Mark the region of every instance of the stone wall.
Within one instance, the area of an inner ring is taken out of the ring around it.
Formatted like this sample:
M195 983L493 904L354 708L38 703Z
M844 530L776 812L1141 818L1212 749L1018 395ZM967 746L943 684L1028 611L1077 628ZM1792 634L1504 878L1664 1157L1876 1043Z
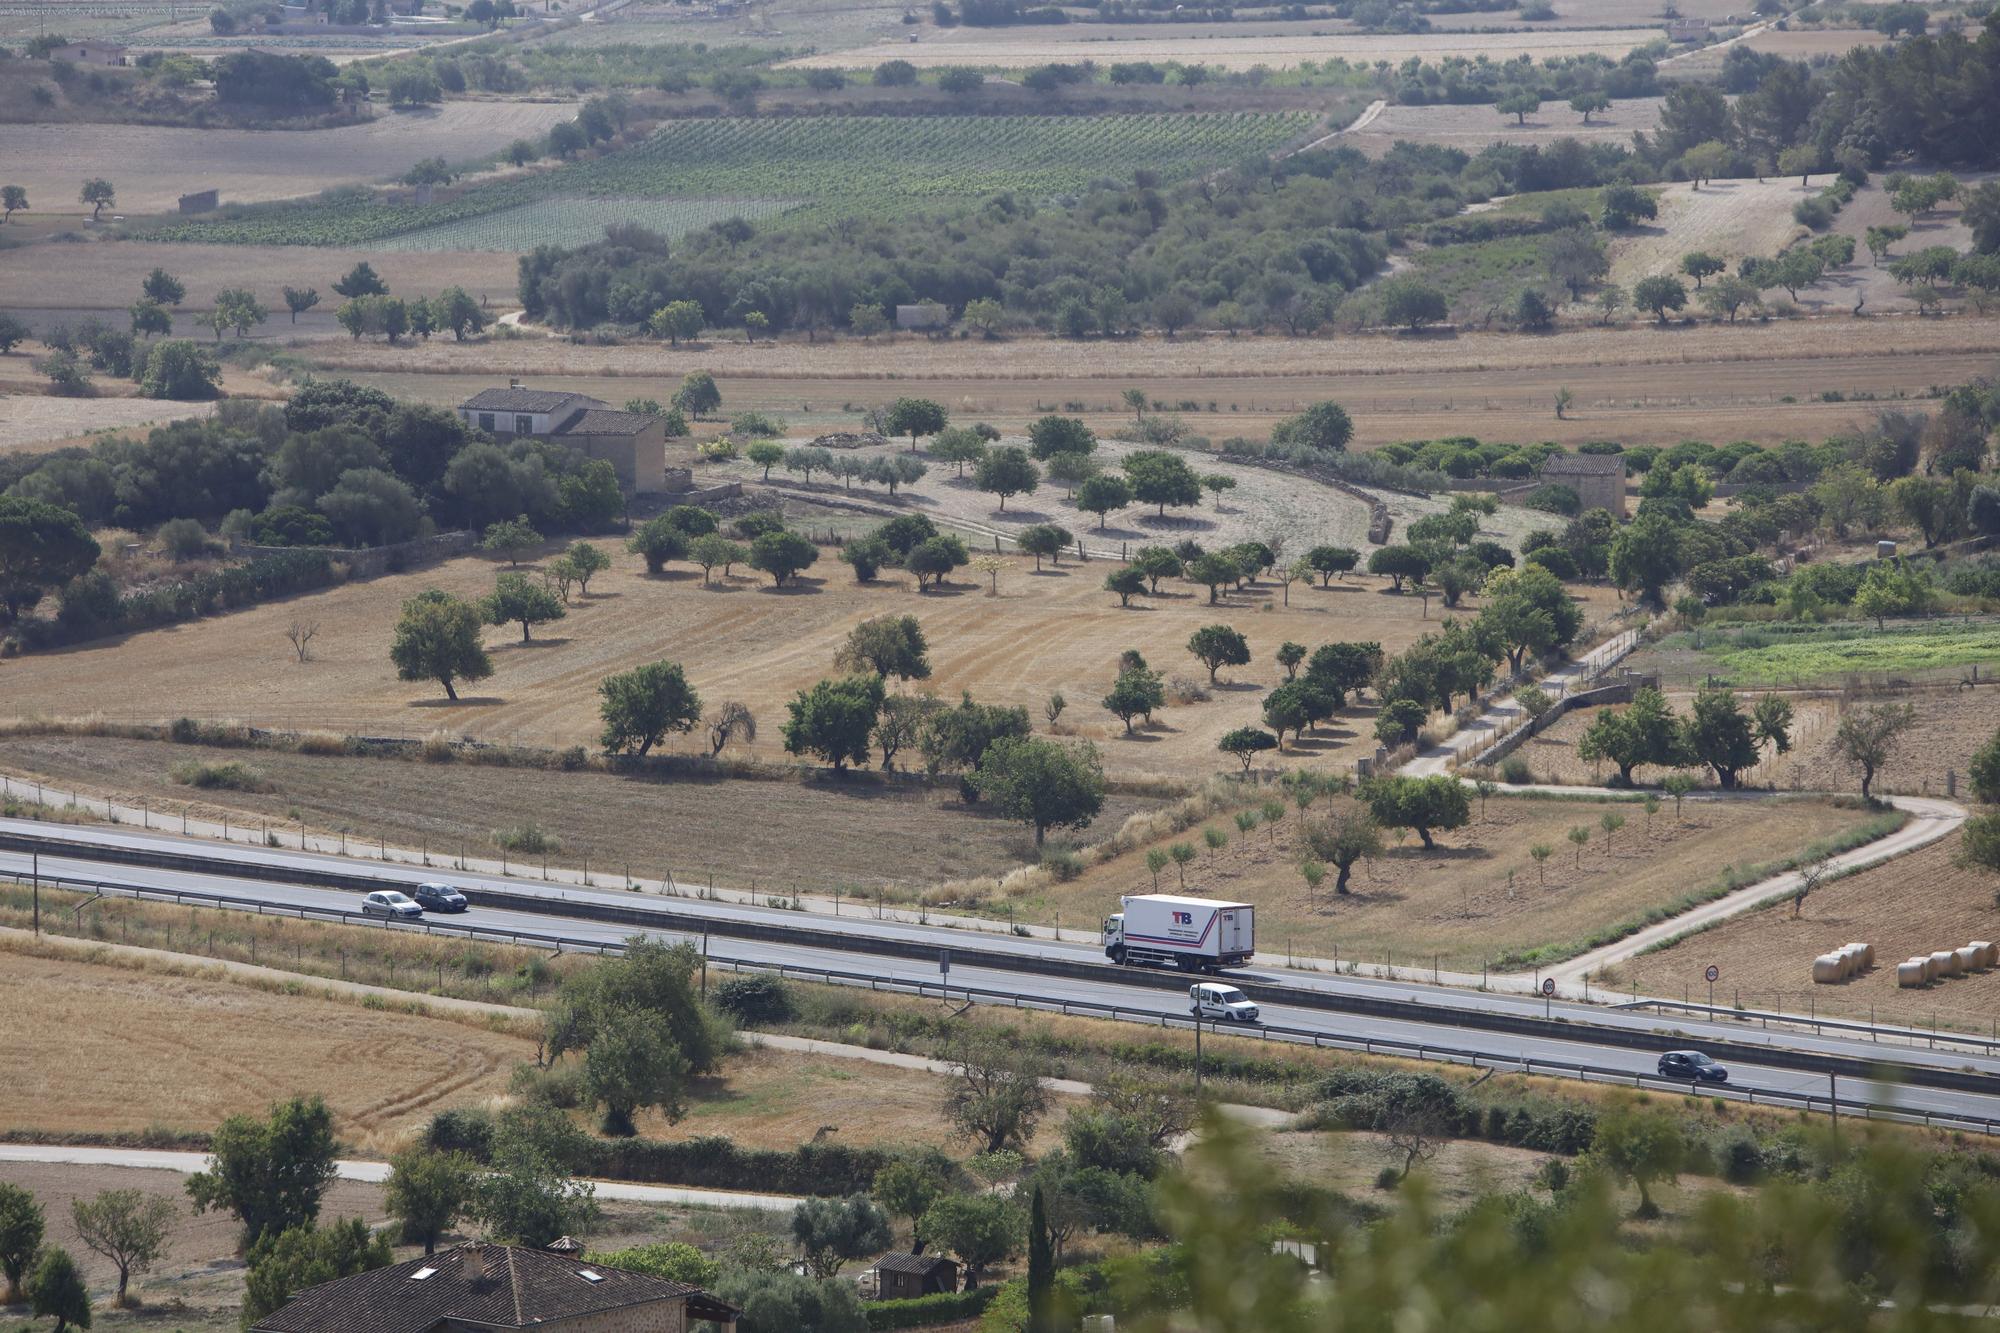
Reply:
M352 578L369 578L466 553L474 548L477 535L469 531L457 531L381 547L352 549L324 548L332 559L348 566ZM230 553L252 557L284 553L300 548L263 546L231 540Z

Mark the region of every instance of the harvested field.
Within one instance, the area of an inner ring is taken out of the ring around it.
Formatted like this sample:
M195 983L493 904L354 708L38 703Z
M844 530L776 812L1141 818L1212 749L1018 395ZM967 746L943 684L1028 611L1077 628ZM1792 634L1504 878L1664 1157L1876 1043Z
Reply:
M148 803L161 814L226 810L279 823L301 819L312 829L349 830L355 837L443 851L469 842L471 856L495 856L490 831L532 821L559 834L563 846L550 863L577 866L585 859L613 876L629 864L635 874L657 877L670 867L684 880L716 874L721 883L746 887L759 879L767 886L861 884L915 887L941 879L996 876L1032 854L1031 839L1020 827L960 805L952 793L888 789L867 781L641 780L590 772L567 773L268 752L241 756L271 785L268 793L198 793L168 778L175 762L216 762L215 749L100 737L11 737L1 764L16 775ZM1109 829L1154 803L1131 797L1109 798L1099 828ZM756 748L767 758L778 758L777 726L783 711L759 708L764 738ZM745 811L759 807L772 816L746 820ZM674 828L672 844L662 844L661 827ZM595 695L581 702L594 715Z
M1136 386L1169 403L1193 400L1189 426L1210 438L1264 433L1275 418L1322 399L1338 399L1354 414L1361 445L1468 433L1489 440L1621 441L1667 444L1690 438L1769 441L1840 433L1873 418L1874 403L1812 401L1829 390L1891 398L1987 374L2000 347L2000 319L1856 321L1844 317L1806 324L1578 329L1542 337L1468 333L1454 337L1302 339L1227 337L1137 338L1108 343L1023 338L998 343L846 340L821 344L577 347L551 340L390 348L335 339L315 345L312 357L325 373L351 374L399 395L451 404L512 375L542 387L578 389L619 403L637 395L664 399L690 369L707 368L717 375L728 411L763 407L816 431L838 421L850 429L860 408L906 394L933 397L957 415L1015 427L1048 410L1087 414L1102 432L1130 420L1119 391ZM1567 420L1555 421L1551 404L1558 386L1577 395Z
M215 291L232 286L248 287L275 315L254 336L274 340L292 336L281 289L286 285L316 287L322 304L307 316L332 327L331 310L341 302L330 286L363 259L397 292L431 293L456 284L490 304L493 314L515 308L515 256L495 253L388 253L288 247L207 246L145 242L99 241L86 244L28 246L0 251L0 308L15 310L50 309L74 314L124 312L136 297L142 280L153 267L165 267L185 284L189 297L179 310L181 336L199 336L188 316L211 308ZM60 264L61 283L50 282L50 265Z
M1875 30L1864 28L1792 28L1788 30L1767 27L1741 39L1740 44L1758 52L1800 61L1835 58L1856 47L1876 47L1888 44L1888 38ZM1673 57L1670 67L1676 76L1711 75L1719 71L1726 56L1726 47L1718 44ZM1973 25L1969 37L1976 38L1978 25Z
M1791 219L1791 209L1799 201L1813 197L1825 185L1804 186L1795 178L1773 178L1766 180L1724 180L1705 182L1698 190L1686 184L1669 185L1659 193L1660 215L1655 223L1613 240L1611 282L1626 286L1655 274L1679 275L1682 256L1701 249L1725 260L1733 273L1737 260L1748 255L1773 256L1803 228Z
M891 499L881 489L864 486L850 493L838 482L800 483L774 472L773 485L788 497L826 496L869 504L885 516L914 511L981 537L997 532L1011 537L1029 524L1057 523L1084 542L1091 555L1114 558L1141 545L1196 539L1212 550L1248 540L1282 541L1288 562L1318 544L1344 545L1368 552L1369 506L1359 499L1287 472L1200 455L1191 462L1203 472L1229 476L1236 484L1218 504L1213 499L1163 516L1141 504L1107 516L1101 528L1097 515L1077 509L1061 484L1045 480L1034 493L1012 497L1004 511L968 477L960 478L954 465L932 461L930 474ZM1482 521L1481 535L1516 549L1527 532L1561 525L1559 517L1509 505ZM1399 531L1414 519L1448 509L1449 496L1427 499L1382 491ZM1103 440L1093 456L1106 471L1117 472L1120 459L1141 446ZM754 484L762 470L744 461L716 469ZM861 456L892 456L905 450L894 446L856 451ZM1001 441L1027 445L1026 435Z
M960 1153L969 1145L946 1121L940 1110L950 1082L941 1075L858 1060L759 1049L727 1060L723 1078L698 1087L690 1098L688 1114L678 1125L669 1125L653 1111L635 1117L641 1135L672 1140L722 1134L747 1148L792 1149L827 1130L831 1142L860 1147L934 1146ZM1053 1141L1073 1098L1051 1097L1052 1112L1038 1131Z
M1631 134L1656 129L1663 98L1635 98L1616 101L1608 112L1593 113L1588 125L1563 102L1549 102L1523 125L1489 105L1389 106L1361 131L1341 136L1340 141L1378 158L1399 141L1456 148L1474 154L1490 144L1547 145L1558 139L1573 138L1588 143L1603 142L1629 146Z
M54 447L77 436L98 430L158 425L168 421L206 416L213 406L206 403L182 403L133 398L70 399L27 395L0 395L0 452L23 452Z
M347 1142L387 1150L436 1111L503 1094L514 1064L533 1057L533 1042L477 1025L263 991L219 980L138 972L115 966L8 953L6 963L8 1004L16 1020L8 1078L0 1081L0 1126L55 1131L137 1132L154 1125L179 1130L210 1130L229 1114L261 1112L271 1101L300 1092L322 1091Z
M1781 790L1858 793L1860 769L1836 753L1835 736L1843 711L1863 710L1877 705L1909 702L1916 709L1917 725L1901 739L1889 763L1877 775L1872 791L1878 794L1942 795L1952 774L1963 792L1971 755L2000 729L2000 691L1942 689L1910 693L1865 695L1846 700L1839 696L1794 696L1793 749L1783 756L1767 750L1761 762L1743 775L1747 785ZM1529 763L1536 781L1597 786L1617 773L1615 764L1586 762L1575 755L1574 747L1600 710L1588 710L1568 715L1515 752ZM1646 766L1635 774L1642 784L1657 784L1668 771ZM1689 710L1692 695L1668 694L1669 703L1683 715ZM1688 772L1708 783L1713 776L1704 768ZM1739 699L1754 700L1756 694L1739 691Z
M199 189L218 188L223 204L259 202L310 194L336 185L399 175L420 159L441 155L455 164L495 153L517 137L536 137L575 113L569 104L553 102L453 101L427 112L379 114L364 124L323 130L269 131L106 124L10 125L8 180L26 186L37 211L88 216L89 208L76 202L76 181L86 175L112 179L118 190L117 210L127 214L173 212L180 194Z
M1667 186L1659 195L1661 214L1657 221L1613 242L1611 280L1627 286L1652 273L1678 274L1681 256L1699 249L1717 255L1733 267L1745 255L1773 256L1792 241L1812 234L1790 216L1794 204L1817 195L1830 178L1820 175L1804 186L1796 178L1710 181L1697 190L1685 184ZM1868 312L1902 314L1918 310L1908 288L1896 282L1886 264L1876 264L1863 240L1869 226L1912 223L1890 207L1890 196L1878 178L1856 193L1828 230L1855 238L1857 250L1854 262L1828 273L1818 285L1800 290L1798 306L1813 315L1850 312L1860 300ZM1909 237L1895 246L1891 258L1937 244L1968 250L1972 240L1955 204L1913 222ZM1966 187L1991 178L1991 173L1971 173L1961 179ZM1789 299L1781 289L1767 294L1767 303Z
M1384 1167L1401 1168L1404 1156L1390 1145L1386 1136L1374 1133L1291 1130L1268 1133L1255 1140L1259 1155L1288 1179L1303 1180L1362 1199L1375 1194L1375 1180ZM1440 1145L1435 1156L1414 1168L1430 1190L1431 1202L1449 1216L1486 1196L1528 1190L1547 1155L1533 1151L1474 1140L1451 1140Z
M1961 836L1956 833L1904 857L1822 885L1807 900L1797 919L1789 902L1739 916L1675 944L1615 966L1615 986L1621 990L1636 986L1641 994L1704 998L1703 968L1720 967L1717 1003L1824 1013L1912 1025L1970 1028L1985 1033L2000 1012L2000 971L1976 973L1905 991L1897 986L1895 965L1906 958L1993 937L1995 879L1991 872L1956 865ZM1812 958L1854 940L1875 945L1876 966L1842 984L1814 984L1811 979Z
M48 1242L65 1248L79 1265L101 1308L93 1312L97 1329L168 1328L178 1333L212 1333L240 1330L243 1263L239 1253L240 1223L227 1211L191 1212L185 1186L186 1176L176 1171L126 1167L0 1162L0 1180L32 1192L45 1212ZM109 1294L115 1289L117 1270L109 1260L80 1243L72 1222L71 1203L111 1189L134 1189L169 1199L177 1208L163 1251L149 1273L132 1276L131 1291L149 1306L170 1305L170 1309L123 1314L109 1309ZM381 1184L335 1180L322 1198L322 1217L326 1222L358 1216L373 1224L387 1219ZM29 1325L0 1324L10 1332Z
M1262 949L1349 962L1421 964L1436 956L1442 968L1474 971L1535 950L1563 950L1615 925L1679 902L1717 878L1727 866L1780 857L1865 820L1865 814L1806 799L1722 804L1688 802L1678 823L1669 805L1650 820L1635 803L1535 799L1502 795L1489 799L1483 818L1475 797L1471 824L1439 835L1435 852L1387 837L1385 853L1354 867L1348 897L1333 895L1333 872L1310 901L1299 867L1303 847L1295 808L1275 824L1244 833L1225 815L1206 821L1229 838L1226 847L1212 851L1194 830L1155 845L1185 840L1199 849L1184 882L1188 891L1257 905ZM1143 846L1062 884L1042 884L1013 904L1019 919L1085 916L1116 895L1153 890ZM1600 819L1606 812L1625 817L1608 853ZM1566 834L1580 825L1590 832L1580 862ZM1181 892L1182 883L1171 866L1160 875L1160 891ZM1528 851L1538 843L1555 849L1539 872ZM1324 800L1308 813L1316 821L1328 812Z
M922 68L965 65L988 68L1027 68L1046 63L1087 59L1098 61L1181 61L1237 71L1262 66L1279 69L1338 58L1363 66L1383 59L1398 64L1412 57L1433 63L1475 47L1495 61L1597 54L1620 58L1655 34L1640 30L1570 29L1479 34L1475 39L1462 34L1436 33L1403 36L1290 32L1247 36L1234 23L1183 35L1159 35L1153 25L1135 26L1125 32L1108 32L1080 23L1061 30L1033 26L1003 33L981 28L953 28L916 45L885 41L862 47L816 54L785 62L785 67L871 69L892 54Z
M1268 583L1209 607L1203 592L1178 582L1124 610L1101 587L1104 563L1033 573L1033 560L1009 559L999 575L1000 596L990 596L982 575L961 570L942 593L916 594L906 576L888 571L878 583L863 587L827 550L800 585L778 591L746 571L703 588L699 573L680 565L659 579L646 576L639 558L616 550L615 567L555 625L543 626L530 646L506 629L489 631L496 675L461 691L461 702L448 705L436 687L396 681L387 653L401 601L429 586L476 598L491 590L494 566L472 558L130 638L8 663L9 707L23 714L74 713L78 700L134 699L133 681L144 679L146 720L164 716L227 717L293 729L330 728L350 733L423 735L435 728L492 740L561 746L594 744L599 729L596 684L604 675L667 656L679 660L710 705L732 698L748 704L762 724L752 757L781 760L778 726L792 693L831 673L835 651L855 623L870 615L915 613L929 636L934 674L928 685L950 699L966 688L982 701L1026 705L1037 718L1048 694L1059 690L1076 703L1064 726L1109 742L1104 759L1116 772L1213 772L1217 736L1255 717L1257 693L1277 675L1269 657L1281 641L1377 640L1393 653L1427 627L1419 598L1386 596L1384 580L1359 576L1325 591L1294 587L1289 609ZM1168 673L1204 676L1184 646L1195 627L1218 620L1234 621L1249 637L1257 664L1236 673L1212 703L1166 709L1153 730L1131 739L1093 704L1111 684L1120 652L1136 647ZM310 664L293 662L284 629L303 617L321 625ZM1610 592L1592 591L1593 612L1609 609ZM702 749L696 739L676 739L675 748Z

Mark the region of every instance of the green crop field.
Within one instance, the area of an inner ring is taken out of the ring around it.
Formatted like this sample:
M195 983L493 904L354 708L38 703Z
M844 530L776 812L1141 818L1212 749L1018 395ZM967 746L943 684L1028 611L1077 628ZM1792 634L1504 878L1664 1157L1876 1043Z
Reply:
M753 220L782 213L797 206L798 201L774 199L714 199L559 198L546 200L405 233L378 242L381 249L395 251L526 251L543 244L572 247L600 239L608 225L635 223L670 239L733 217Z
M216 218L166 225L147 233L153 239L216 243L342 246L369 243L563 198L664 199L687 207L698 201L785 198L824 212L867 213L908 207L911 201L974 198L1010 191L1037 200L1081 191L1096 179L1128 180L1141 167L1170 182L1274 149L1310 128L1313 118L1303 113L1217 113L1083 117L788 117L693 120L666 125L644 143L610 156L473 188L427 205L387 205L364 190L342 190L305 204L283 204L231 210Z
M1832 681L1852 673L1914 673L2000 661L2000 624L1992 621L1948 622L1892 622L1879 633L1872 624L1828 626L1751 626L1738 631L1706 630L1669 636L1657 646L1660 651L1697 649L1714 662L1717 675L1739 685L1797 685Z

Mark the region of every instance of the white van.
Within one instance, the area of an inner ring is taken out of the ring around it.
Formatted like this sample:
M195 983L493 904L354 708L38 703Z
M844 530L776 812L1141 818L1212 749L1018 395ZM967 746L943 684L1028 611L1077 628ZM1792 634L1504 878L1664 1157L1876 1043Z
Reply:
M1227 984L1204 982L1190 986L1190 1013L1197 1018L1248 1023L1256 1023L1259 1018L1259 1009L1240 989Z

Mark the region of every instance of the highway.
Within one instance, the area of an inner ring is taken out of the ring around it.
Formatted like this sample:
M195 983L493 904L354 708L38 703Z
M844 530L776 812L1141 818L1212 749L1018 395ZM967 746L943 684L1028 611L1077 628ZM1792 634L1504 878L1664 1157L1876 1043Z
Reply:
M0 819L0 833L262 863L264 874L357 874L387 883L443 878L465 889L476 905L468 914L428 918L438 928L522 935L581 949L614 945L640 930L630 923L581 919L561 913L594 903L687 914L691 922L644 933L704 944L712 958L756 966L845 973L853 981L910 989L944 981L934 949L958 951L947 980L988 1002L1115 1007L1121 1020L1152 1023L1186 1017L1184 993L1173 976L1112 969L1091 942L1059 943L872 920L859 913L841 918L728 903L574 888L251 847L233 847L116 827L58 826ZM1892 1084L1851 1074L1838 1079L1843 1107L1892 1105L1904 1112L2000 1122L2000 1058L1981 1053L1873 1043L1860 1038L1793 1028L1665 1018L1655 1014L1368 978L1253 967L1230 974L1243 984L1284 988L1297 1002L1262 998L1265 1023L1340 1046L1382 1043L1496 1064L1587 1065L1601 1077L1653 1075L1659 1034L1671 1033L1673 1045L1767 1049L1774 1063L1728 1056L1732 1088L1824 1101L1830 1088L1820 1059L1894 1063L1913 1070L1968 1071L1992 1078L1992 1089ZM64 856L42 856L40 875L128 890L217 896L236 907L335 913L359 910L358 890ZM549 910L478 906L482 889L547 898ZM810 942L777 942L729 934L746 926L817 932ZM1562 1032L1501 1030L1495 1021L1543 1018L1544 1014L1576 1025ZM26 879L31 858L21 851L0 851L0 873ZM1352 1012L1326 1006L1371 1001L1397 1001L1403 1014ZM887 957L864 946L879 938L895 940L923 956ZM1069 976L1032 970L1049 960L1068 965ZM961 960L967 950L979 950L982 963ZM1423 1018L1408 1017L1411 1004L1424 1006ZM715 931L702 941L704 921Z

